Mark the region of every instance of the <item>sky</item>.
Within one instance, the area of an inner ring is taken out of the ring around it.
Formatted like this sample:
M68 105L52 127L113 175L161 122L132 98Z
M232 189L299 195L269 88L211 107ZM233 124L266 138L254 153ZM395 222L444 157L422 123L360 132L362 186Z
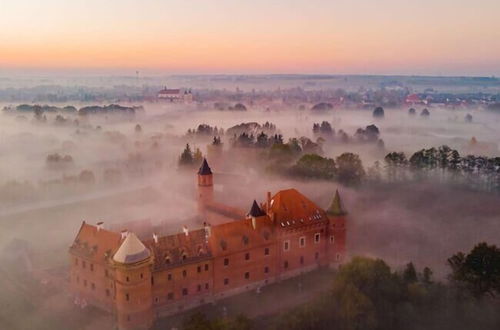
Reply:
M45 0L0 0L0 72L18 72L39 70L56 71L106 71L164 73L178 74L243 73L404 74L429 75L500 75L500 1L496 0L241 0Z

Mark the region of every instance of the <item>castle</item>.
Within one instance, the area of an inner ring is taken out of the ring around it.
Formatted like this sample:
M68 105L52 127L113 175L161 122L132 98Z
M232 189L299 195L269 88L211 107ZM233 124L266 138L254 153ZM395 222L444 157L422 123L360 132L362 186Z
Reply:
M266 201L260 205L254 200L247 215L214 200L213 174L205 159L197 174L198 190L198 211L204 222L201 228L191 231L185 226L180 234L160 236L153 232L141 239L132 231L117 232L104 229L101 221L94 226L84 222L69 250L71 266L70 273L70 289L75 302L82 306L90 304L113 313L118 329L148 329L156 318L169 315L232 295L253 289L312 270L321 266L337 266L344 260L346 239L346 215L337 190L329 208L325 211L294 189L282 190L273 195L267 192Z

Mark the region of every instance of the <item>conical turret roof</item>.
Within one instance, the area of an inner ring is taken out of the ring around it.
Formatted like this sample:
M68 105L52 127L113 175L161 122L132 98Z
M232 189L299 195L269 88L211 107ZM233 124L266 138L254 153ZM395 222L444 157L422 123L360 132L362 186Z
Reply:
M330 215L334 215L339 216L347 214L343 207L338 190L336 190L335 195L329 208L328 207L327 213Z
M144 260L150 256L150 252L138 238L134 233L129 233L123 241L113 258L115 262L126 264L131 264L139 262Z
M206 158L204 158L201 167L199 169L198 174L201 175L211 175L212 173L211 169L208 164Z
M256 200L254 200L251 208L248 214L248 215L252 217L256 217L265 216L266 214L267 213L263 212L257 203Z

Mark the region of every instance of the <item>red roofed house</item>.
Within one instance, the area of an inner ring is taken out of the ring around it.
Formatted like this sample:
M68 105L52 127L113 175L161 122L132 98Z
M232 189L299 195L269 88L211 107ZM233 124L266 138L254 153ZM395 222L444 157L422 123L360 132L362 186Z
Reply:
M101 222L95 226L83 222L81 227L69 251L71 261L70 288L76 303L82 306L91 304L113 313L119 329L149 328L157 317L166 316L228 296L250 290L324 266L337 266L345 259L346 230L345 213L337 191L329 208L325 210L319 207L295 189L281 190L273 196L269 192L261 205L254 200L247 215L239 210L213 201L213 174L205 159L198 173L198 201L200 218L205 220L201 228L190 231L185 226L181 233L159 237L155 232L150 234L150 239L140 239L132 232L115 232L104 229Z

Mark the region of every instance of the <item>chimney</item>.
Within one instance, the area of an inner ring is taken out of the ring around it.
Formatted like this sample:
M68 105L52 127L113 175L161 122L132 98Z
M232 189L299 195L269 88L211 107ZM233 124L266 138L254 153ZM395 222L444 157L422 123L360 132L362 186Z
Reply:
M208 241L209 236L210 238L211 233L211 229L210 224L209 224L206 222L203 223L205 231L205 236Z
M128 231L129 230L125 229L121 231L121 239L125 239L126 238L128 234Z
M153 232L153 239L156 245L157 243L158 245L158 238L157 234Z
M266 213L269 213L271 207L270 202L271 204L271 192L268 191L267 194L267 208Z
M97 222L96 226L97 228L97 232L98 232L102 229L104 222L100 221L102 222Z
M189 236L189 231L187 226L185 224L183 227L183 231L186 236Z

